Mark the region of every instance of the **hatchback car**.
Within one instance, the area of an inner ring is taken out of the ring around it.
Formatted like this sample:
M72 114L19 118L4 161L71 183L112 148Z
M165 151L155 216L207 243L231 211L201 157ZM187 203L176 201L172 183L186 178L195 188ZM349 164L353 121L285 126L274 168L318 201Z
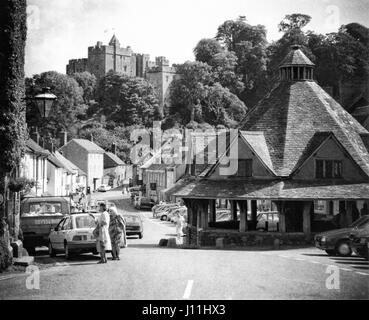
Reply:
M143 223L141 217L138 215L131 214L127 215L124 215L124 217L126 221L126 234L127 236L136 235L141 239L143 238Z
M138 199L138 204L137 202L136 208L140 210L145 209L150 210L154 207L155 203L155 201L149 198L143 197L142 197Z
M49 254L52 258L58 253L64 253L67 260L75 253L81 253L92 252L93 254L97 254L96 245L96 240L93 235L93 231L96 226L94 217L97 218L98 214L76 213L78 214L73 214L62 219L54 229L52 229L49 235Z
M97 190L97 191L102 192L106 192L111 190L111 186L104 184L100 186L99 187Z
M348 228L344 228L332 230L317 234L314 239L316 247L322 250L324 250L330 255L351 256L352 252L352 245L350 239L350 237L356 236L362 230L369 226L369 214L361 217L351 224Z

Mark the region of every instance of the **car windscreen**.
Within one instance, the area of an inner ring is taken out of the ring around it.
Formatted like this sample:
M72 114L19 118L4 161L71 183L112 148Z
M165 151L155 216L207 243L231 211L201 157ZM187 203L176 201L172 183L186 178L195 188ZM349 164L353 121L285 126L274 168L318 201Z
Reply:
M351 227L362 227L369 223L369 215L366 215L359 218L359 219L353 222L350 226Z
M35 203L30 203L29 208L29 212L23 214L31 215L35 215L56 214L62 214L62 204L59 202L33 202Z
M124 219L125 217L127 223L138 223L140 222L140 218L137 216L124 216Z
M76 229L91 228L95 228L95 220L90 216L79 216L75 218L75 221Z

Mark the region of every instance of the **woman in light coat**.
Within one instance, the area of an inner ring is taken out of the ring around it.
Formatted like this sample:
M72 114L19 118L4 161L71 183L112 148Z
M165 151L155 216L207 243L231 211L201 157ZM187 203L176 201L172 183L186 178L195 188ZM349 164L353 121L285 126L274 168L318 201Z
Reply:
M107 263L106 252L106 251L110 251L112 250L111 241L109 233L110 218L109 214L106 210L106 206L103 202L100 205L100 210L101 214L97 220L97 225L99 230L99 234L97 240L97 251L100 253L101 259L98 263Z

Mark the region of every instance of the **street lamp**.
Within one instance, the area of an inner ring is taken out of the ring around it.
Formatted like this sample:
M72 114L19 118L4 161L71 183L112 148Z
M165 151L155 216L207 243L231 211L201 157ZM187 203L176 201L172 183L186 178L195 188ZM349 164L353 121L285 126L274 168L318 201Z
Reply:
M41 94L36 95L33 99L38 108L42 118L48 118L49 114L50 114L51 108L54 102L57 98L55 95L50 92L50 88L48 86L47 88L43 88L43 90Z

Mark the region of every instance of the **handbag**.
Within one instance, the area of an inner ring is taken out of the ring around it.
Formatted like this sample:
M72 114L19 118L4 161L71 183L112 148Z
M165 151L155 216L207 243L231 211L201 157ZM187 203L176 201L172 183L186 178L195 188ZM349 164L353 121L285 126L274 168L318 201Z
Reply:
M97 226L93 231L93 236L97 239L99 236L99 226Z

